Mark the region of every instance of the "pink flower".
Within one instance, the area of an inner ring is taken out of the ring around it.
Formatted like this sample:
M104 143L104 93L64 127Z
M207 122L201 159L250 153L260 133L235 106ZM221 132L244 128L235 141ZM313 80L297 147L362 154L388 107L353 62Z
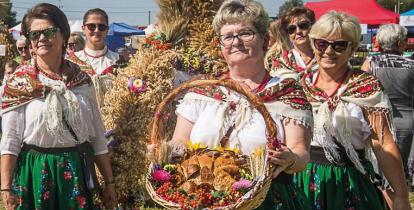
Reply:
M311 192L314 192L316 190L317 186L314 182L312 182L309 184L309 188Z
M63 175L65 180L66 180L66 181L71 179L72 177L72 173L67 171L63 173L65 174Z
M76 199L78 201L79 205L80 208L84 208L86 203L86 198L82 196L77 196Z
M130 77L128 81L128 86L129 90L133 93L141 93L146 91L148 86L147 85L145 81L141 79L137 79L133 77Z
M246 190L250 189L252 186L252 182L248 180L242 179L238 180L240 181L235 182L232 186L232 188L239 191Z
M171 180L172 177L170 173L164 170L157 170L155 171L154 171L152 175L152 179L157 182L163 183L168 181Z
M43 196L44 200L49 200L50 196L50 191L46 191L48 192L45 192Z

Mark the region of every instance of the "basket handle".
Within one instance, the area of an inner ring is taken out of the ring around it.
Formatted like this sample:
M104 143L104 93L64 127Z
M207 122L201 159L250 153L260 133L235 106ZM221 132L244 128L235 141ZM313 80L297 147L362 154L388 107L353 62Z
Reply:
M164 111L168 104L172 102L178 94L179 95L182 91L187 90L191 88L205 86L222 86L226 87L243 95L247 97L247 99L252 106L259 111L259 112L263 117L266 125L268 138L268 143L273 146L277 145L276 134L277 134L276 125L272 118L270 114L267 110L262 100L252 92L247 90L241 86L236 82L232 80L227 78L216 80L191 80L183 83L176 88L170 93L166 97L161 103L157 106L151 131L150 136L150 142L153 144L160 144L160 139L164 139L163 134L159 128L160 124L160 119L163 111Z

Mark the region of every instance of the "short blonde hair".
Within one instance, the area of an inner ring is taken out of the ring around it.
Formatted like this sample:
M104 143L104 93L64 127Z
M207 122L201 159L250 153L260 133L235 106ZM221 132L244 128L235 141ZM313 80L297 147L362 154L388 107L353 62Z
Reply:
M378 31L376 37L377 42L381 49L385 51L393 51L397 50L398 52L400 44L406 41L407 35L407 29L403 26L401 26L397 24L385 24L387 25L382 25L380 26Z
M222 26L228 23L237 23L244 22L251 23L260 34L265 34L268 32L269 22L269 18L267 13L261 3L253 0L227 0L222 4L214 18L213 23L213 27L216 33L219 34Z
M312 42L316 38L335 36L335 35L340 37L347 38L347 40L352 42L351 46L353 51L354 51L359 47L361 34L361 29L359 20L356 17L343 12L329 11L329 12L320 17L320 19L313 25L309 34Z
M69 39L72 38L78 49L75 50L79 51L81 50L84 49L85 45L85 41L81 34L77 32L72 32Z

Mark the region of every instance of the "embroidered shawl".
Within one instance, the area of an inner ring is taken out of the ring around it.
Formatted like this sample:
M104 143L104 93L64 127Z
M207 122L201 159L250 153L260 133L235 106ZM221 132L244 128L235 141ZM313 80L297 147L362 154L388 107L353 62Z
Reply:
M365 174L365 170L360 162L357 154L350 141L352 131L351 124L351 118L345 106L347 102L353 103L359 106L369 115L379 113L381 118L385 116L386 119L380 121L383 123L387 122L393 134L391 106L387 96L386 96L378 79L371 75L361 71L354 70L351 74L349 80L345 85L345 89L333 97L328 97L324 92L313 85L313 73L306 75L304 90L307 97L312 106L315 124L314 129L314 138L321 142L328 159L333 163L338 157L338 153L335 148L333 137L344 147L347 154L350 159L359 171ZM375 122L368 121L371 128L375 128ZM336 119L336 128L333 127L332 118ZM382 130L380 130L379 137L382 141Z
M29 65L20 66L12 76L7 81L4 88L2 111L3 114L26 104L36 99L45 99L45 108L41 112L47 123L47 130L53 135L59 138L63 133L65 127L62 120L64 116L68 123L77 134L79 139L88 139L88 134L83 127L82 121L80 118L80 105L74 93L82 93L94 99L95 95L93 88L88 88L92 84L90 77L75 64L65 60L63 64L62 73L62 77L48 75L42 72L45 76L56 81L56 85L47 85L39 80L39 72L36 67Z
M113 79L114 81L115 76L113 75L114 67L110 66L104 70L101 74L102 75L98 75L91 65L84 61L78 58L74 52L70 52L67 56L66 60L67 59L72 62L78 65L82 71L86 72L91 78L95 88L97 100L99 106L100 108L103 104L104 98L105 93L109 91L110 88L111 90Z
M266 107L270 113L276 113L281 116L285 121L293 120L297 123L302 125L312 130L313 125L313 120L310 103L308 102L301 86L296 80L290 78L280 79L282 78L273 77L268 82L264 89L256 93L263 101ZM224 136L226 130L223 128L230 124L227 114L232 108L234 102L233 102L228 98L231 91L224 87L209 86L205 87L199 87L191 89L185 98L191 100L219 101L226 106L222 113L217 113L218 119L222 119L221 124L220 136ZM237 133L251 119L252 111L252 107L246 102L248 101L238 100L239 104L242 108L236 113L236 117L234 121L235 125L233 132ZM236 93L237 96L243 97ZM219 145L218 141L215 145Z
M277 53L276 53L272 56L267 57L267 67L269 70L272 76L278 76L282 77L295 78L296 80L300 80L304 75L310 72L316 71L318 67L318 65L315 59L312 60L311 63L308 68L301 67L296 61L294 54L293 49L289 50L290 51L284 50Z

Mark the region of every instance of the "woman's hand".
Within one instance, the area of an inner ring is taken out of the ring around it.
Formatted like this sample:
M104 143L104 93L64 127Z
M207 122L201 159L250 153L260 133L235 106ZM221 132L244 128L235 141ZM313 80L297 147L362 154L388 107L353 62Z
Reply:
M117 206L117 201L115 189L115 185L113 184L114 183L110 184L103 189L103 196L105 209L115 209Z
M292 150L285 146L283 146L279 149L275 150L268 149L268 156L269 160L272 164L276 166L276 168L273 174L273 178L276 178L280 172L285 171L285 170L290 168L295 164L297 159L297 155L291 151Z
M411 206L409 202L407 197L402 197L396 196L395 198L394 196L393 206L393 210L411 210Z
M17 209L17 207L18 201L16 196L10 191L3 191L2 194L2 198L4 205L4 206L6 210L13 210Z

